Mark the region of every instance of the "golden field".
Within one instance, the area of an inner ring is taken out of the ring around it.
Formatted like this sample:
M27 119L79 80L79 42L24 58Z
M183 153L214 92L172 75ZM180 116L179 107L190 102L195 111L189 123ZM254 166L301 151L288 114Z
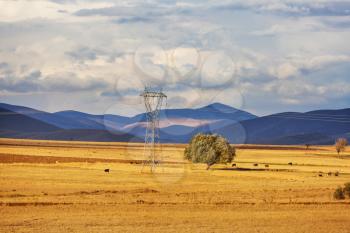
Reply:
M163 162L153 175L145 167L142 173L143 144L126 143L65 142L0 139L0 232L299 232L350 232L350 199L339 201L333 199L333 191L339 186L350 181L350 154L345 151L340 159L332 146L312 146L308 151L302 146L277 146L237 145L236 167L229 165L214 165L211 170L205 170L206 165L189 163L183 160L184 145L162 145ZM103 171L107 168L111 169L109 173ZM334 172L339 172L339 176L335 176Z

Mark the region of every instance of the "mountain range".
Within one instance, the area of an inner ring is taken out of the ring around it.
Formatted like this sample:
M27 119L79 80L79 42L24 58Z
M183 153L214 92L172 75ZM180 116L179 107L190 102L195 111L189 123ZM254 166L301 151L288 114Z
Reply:
M228 138L231 143L243 144L247 143L253 144L333 144L336 137L345 137L350 138L350 109L332 110L320 110L303 113L293 112L288 112L259 117L247 112L219 103L214 103L204 107L193 109L167 109L160 112L160 133L161 142L176 143L187 143L193 135L200 132L220 134ZM130 117L109 114L103 115L94 115L71 110L52 113L42 111L26 107L0 103L0 137L57 140L106 141L143 141L147 122L145 113L140 114Z

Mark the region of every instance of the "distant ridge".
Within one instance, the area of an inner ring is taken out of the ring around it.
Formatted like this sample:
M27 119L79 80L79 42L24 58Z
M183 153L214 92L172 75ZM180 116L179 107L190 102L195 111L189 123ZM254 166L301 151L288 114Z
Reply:
M9 110L28 117L33 118L57 127L59 128L66 129L82 129L86 128L89 129L93 128L94 129L98 128L98 125L91 125L92 122L85 122L81 121L77 118L78 119L71 118L67 118L64 116L58 116L54 114L42 111L41 111L31 108L20 106L12 105L1 103L0 102L0 107L4 109ZM103 125L100 125L100 129L104 129Z
M303 113L291 112L282 113L261 117L251 120L246 120L239 123L240 126L244 128L245 138L245 143L268 144L333 144L337 137L348 137L350 130L350 109L341 109L339 110L320 110ZM223 129L219 129L218 132L223 134L233 140L233 138L241 136L234 129L238 125L232 124Z
M35 133L42 132L53 132L59 130L60 130L60 128L50 124L41 121L27 116L26 115L9 110L0 107L0 127L1 131L6 131L11 132L11 134L15 132L31 132Z
M199 110L212 111L219 111L223 113L234 113L238 111L244 112L241 110L239 110L235 108L231 107L230 106L219 103L216 102L216 103L211 104L201 108L199 108Z
M317 110L304 113L292 112L287 112L258 117L250 113L219 103L214 103L203 107L194 109L187 108L183 109L168 109L161 111L160 129L160 135L162 142L181 143L187 143L193 135L200 132L221 134L229 139L231 143L268 144L333 144L336 137L345 137L350 138L350 108L337 110ZM25 107L0 103L0 137L64 140L99 141L142 141L145 133L146 117L144 113L129 117L109 114L105 115L93 115L72 110L50 113Z

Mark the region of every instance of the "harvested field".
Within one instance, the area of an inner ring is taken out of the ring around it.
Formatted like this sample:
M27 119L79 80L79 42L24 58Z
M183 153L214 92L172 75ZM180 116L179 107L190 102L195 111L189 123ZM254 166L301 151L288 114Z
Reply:
M206 166L201 164L194 165L182 160L184 145L163 145L162 150L164 161L153 175L145 168L142 173L143 145L135 143L97 143L41 141L0 139L0 232L328 232L350 232L350 199L339 201L333 199L333 192L338 186L350 181L350 155L347 151L340 159L332 146L313 146L307 150L302 146L284 146L238 145L235 167L229 165L216 165L209 171L205 170ZM108 173L104 172L106 168L110 169Z

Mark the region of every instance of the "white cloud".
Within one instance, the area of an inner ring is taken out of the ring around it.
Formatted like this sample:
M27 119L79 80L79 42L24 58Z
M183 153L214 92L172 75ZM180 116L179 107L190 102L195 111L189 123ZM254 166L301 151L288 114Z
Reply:
M264 36L275 36L279 34L288 34L317 31L326 29L325 25L318 21L313 19L308 19L302 18L304 19L295 20L297 19L290 20L286 20L281 23L275 24L268 28L267 29L259 30L252 32L253 35Z
M300 72L299 71L298 67L295 66L289 63L284 63L278 66L274 69L272 68L270 69L270 73L278 78L283 79L291 77L296 75Z
M111 3L100 1L93 2L91 1L70 1L65 4L59 4L51 1L43 0L19 0L15 1L0 1L0 22L13 22L26 20L37 19L44 19L58 20L56 19L65 20L78 20L78 18L73 19L72 13L82 8L93 8L97 9L102 8L113 6L113 4Z
M301 56L293 56L287 59L287 61L275 67L270 67L268 72L272 75L280 79L284 79L292 77L296 77L303 76L303 73L313 72L328 68L333 65L341 63L350 63L350 56L346 55L323 55L319 56L315 56L309 58Z
M309 13L309 9L307 7L303 6L290 5L287 3L279 2L275 1L277 2L273 2L262 4L261 5L258 10L261 11L271 11L276 12L293 13L297 13L302 14Z
M48 100L51 91L56 90L55 105L70 106L65 102L60 103L59 99L60 92L63 100L73 89L78 108L95 112L100 111L105 104L115 102L123 95L125 102L133 101L132 96L146 84L152 83L152 77L166 89L172 99L172 106L177 107L185 106L194 107L207 104L214 99L219 102L235 104L231 99L240 99L238 92L242 94L242 103L235 106L255 109L255 113L264 112L270 106L276 108L268 111L278 111L282 105L307 106L302 102L318 97L325 103L332 98L345 98L349 92L348 86L339 84L348 80L339 74L337 86L327 83L333 76L326 72L337 65L349 62L350 50L348 44L350 37L350 27L345 27L348 19L340 4L329 1L286 1L268 0L228 1L149 1L94 1L0 1L0 76L1 98L5 99L9 96L27 101L28 97L22 93L29 89L33 95L46 95ZM320 80L308 80L308 76L316 72L320 76ZM338 73L347 73L345 64ZM50 109L54 106L46 101ZM339 93L337 97L329 92ZM344 3L344 11L348 5ZM299 82L294 85L291 81Z

